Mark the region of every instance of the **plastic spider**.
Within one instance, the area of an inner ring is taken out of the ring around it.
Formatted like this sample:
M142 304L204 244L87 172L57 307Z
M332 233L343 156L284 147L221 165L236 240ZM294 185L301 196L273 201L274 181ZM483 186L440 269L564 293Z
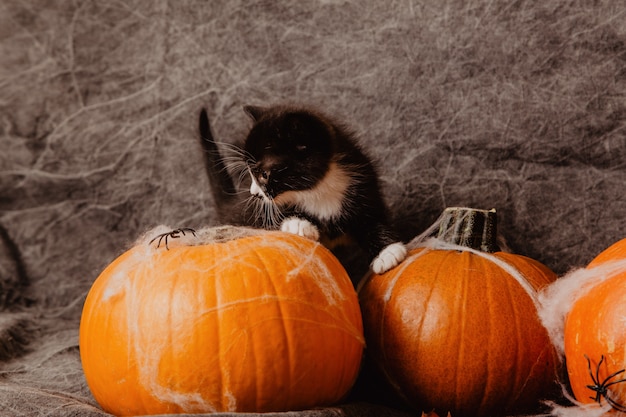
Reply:
M151 244L158 239L157 246L155 247L159 248L162 242L164 241L166 249L169 250L168 241L171 238L176 239L181 237L181 233L184 237L187 232L193 234L191 235L196 236L195 230L190 228L178 228L166 233L160 234L153 238L148 244Z
M626 369L622 369L611 374L601 382L599 379L599 373L601 365L604 361L605 357L602 355L594 374L591 368L591 363L589 357L585 355L588 365L588 370L594 385L587 385L587 388L595 392L595 397L588 397L600 404L603 396L609 404L615 409L621 412L626 412L626 406L620 404L611 398L609 388L611 386L619 383L626 382L626 379L621 379L609 382L610 380L623 373L626 372Z

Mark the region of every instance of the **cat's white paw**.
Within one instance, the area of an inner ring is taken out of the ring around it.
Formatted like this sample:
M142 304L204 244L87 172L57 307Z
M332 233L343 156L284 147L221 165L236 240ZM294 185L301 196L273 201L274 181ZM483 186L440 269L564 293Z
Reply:
M307 220L296 217L291 217L284 220L281 225L281 231L290 233L305 237L313 240L318 241L320 236L318 228L313 224Z
M382 249L378 256L372 261L371 267L374 273L381 274L393 268L402 262L407 257L407 250L405 246L402 242L398 242L391 244Z

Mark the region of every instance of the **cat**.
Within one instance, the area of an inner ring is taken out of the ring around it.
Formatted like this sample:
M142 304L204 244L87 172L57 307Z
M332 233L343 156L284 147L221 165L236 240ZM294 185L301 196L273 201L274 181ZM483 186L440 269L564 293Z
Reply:
M205 158L205 163L220 216L229 222L285 231L319 241L330 247L348 236L360 245L369 256L371 271L381 274L398 265L407 256L407 250L389 224L387 211L381 192L379 179L373 164L358 144L354 134L344 126L318 111L310 108L279 105L270 107L245 106L244 111L254 122L242 147L226 144L234 156L222 157L214 139L206 110L200 112L199 127ZM249 196L242 207L237 187L229 171L239 172L239 183L249 183Z

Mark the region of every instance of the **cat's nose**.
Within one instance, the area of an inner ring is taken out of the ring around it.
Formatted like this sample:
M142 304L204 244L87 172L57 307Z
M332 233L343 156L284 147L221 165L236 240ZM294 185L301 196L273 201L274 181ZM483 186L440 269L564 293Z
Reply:
M250 193L253 195L257 197L263 197L264 195L263 189L259 186L256 181L252 181L250 189Z

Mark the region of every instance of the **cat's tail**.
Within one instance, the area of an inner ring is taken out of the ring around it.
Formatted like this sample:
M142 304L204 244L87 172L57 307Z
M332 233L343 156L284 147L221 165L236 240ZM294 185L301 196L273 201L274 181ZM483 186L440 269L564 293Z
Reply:
M204 152L205 166L210 183L211 188L214 199L219 211L229 203L235 199L237 195L237 191L232 178L229 173L212 134L208 116L206 110L203 108L200 113L199 120L199 130L202 148Z

